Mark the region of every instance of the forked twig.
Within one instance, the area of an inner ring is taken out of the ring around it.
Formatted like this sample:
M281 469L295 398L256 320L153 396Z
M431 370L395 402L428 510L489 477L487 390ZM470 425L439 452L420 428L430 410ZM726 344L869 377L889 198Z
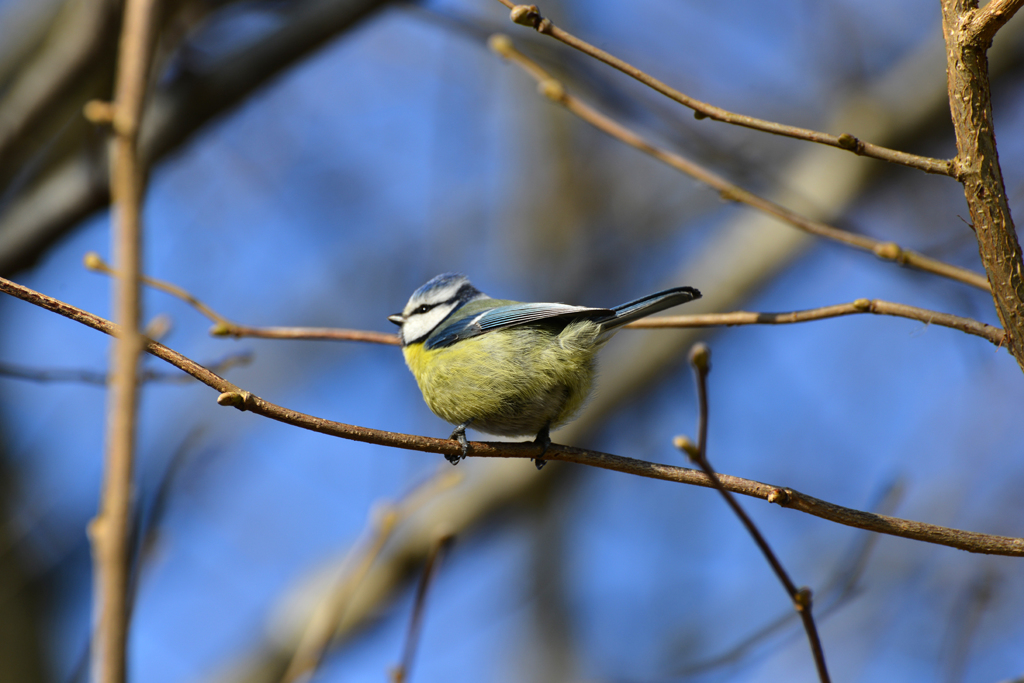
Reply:
M838 563L834 572L817 594L816 605L819 618L836 610L857 593L858 583L865 570L869 558L880 537L875 534L860 534L855 537L854 542ZM723 651L684 665L673 670L672 674L683 678L691 677L740 660L753 648L790 624L793 618L800 618L794 610L787 610ZM877 508L873 506L872 510L892 512L903 492L903 486L897 482L888 486Z
M682 437L677 438L676 445L690 457L710 479L713 487L718 490L754 540L789 596L803 623L811 648L819 678L824 683L829 683L830 679L826 665L823 650L812 613L812 593L808 587L797 588L757 527L729 491L725 488L710 464L706 455L708 415L707 379L710 369L710 350L704 343L697 343L691 350L689 358L696 377L698 404L698 441L695 447L689 440Z
M390 345L399 345L398 335L371 331L329 328L287 327L253 327L234 323L182 287L168 281L142 275L140 280L146 285L175 297L191 305L200 313L216 324L209 331L214 336L241 338L292 339L346 341L357 341ZM95 252L88 252L84 258L84 264L88 269L113 277L117 277L117 272L112 268Z
M491 37L490 46L495 52L517 64L537 81L540 93L603 132L649 155L671 167L717 190L724 199L739 202L776 218L808 233L833 240L874 254L880 258L952 279L989 292L991 288L986 276L926 256L917 252L904 249L894 242L886 242L838 228L806 217L731 183L721 176L675 153L654 145L635 132L599 112L567 92L565 86L527 56L515 49L508 37L500 34Z
M536 6L516 4L508 0L497 0L511 10L511 19L515 23L535 29L539 33L553 38L618 70L672 100L693 110L696 118L703 119L707 118L776 135L804 140L849 151L853 153L918 169L933 174L952 175L951 161L912 154L865 142L848 133L835 135L778 123L735 113L693 98L666 84L641 70L561 29L542 16Z

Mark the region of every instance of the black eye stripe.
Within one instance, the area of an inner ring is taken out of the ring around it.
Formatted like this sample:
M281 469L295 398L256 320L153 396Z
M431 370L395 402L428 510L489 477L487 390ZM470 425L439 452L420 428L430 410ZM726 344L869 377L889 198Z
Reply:
M453 311L459 308L464 304L472 300L478 296L482 296L479 291L467 282L460 286L451 297L443 301L438 301L431 303L422 303L408 313L409 317L414 316L423 315L440 306L451 306Z

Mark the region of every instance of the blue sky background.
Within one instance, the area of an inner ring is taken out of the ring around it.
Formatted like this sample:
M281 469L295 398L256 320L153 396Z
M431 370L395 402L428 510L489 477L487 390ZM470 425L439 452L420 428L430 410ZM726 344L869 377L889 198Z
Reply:
M779 171L807 146L700 121L621 77L514 26L494 0L455 0L385 9L254 95L154 170L146 206L145 272L183 286L229 318L250 325L333 326L392 331L384 317L400 309L413 289L439 271L465 271L480 289L503 298L614 305L670 284L679 266L694 261L723 224L745 211L601 134L537 97L531 80L437 18L447 12L532 42L580 95L656 139L760 191L787 184ZM414 681L538 681L537 611L560 612L574 680L675 681L680 668L724 651L789 608L783 589L723 503L710 491L556 463L541 472L553 488L458 538L431 591ZM781 485L842 505L869 509L895 481L903 488L896 516L990 533L1024 537L1024 381L1012 357L977 338L903 319L859 316L801 325L707 330L712 349L710 458L721 472ZM143 568L130 645L132 678L149 683L234 680L223 673L267 639L284 594L357 541L376 503L397 498L446 465L440 457L337 440L216 406L214 393L204 386L153 384L144 389L139 436L139 502L148 506L171 461L180 458L153 547ZM738 112L820 127L841 102L941 33L936 2L641 2L559 2L541 8L563 27L704 100ZM881 536L850 599L818 623L834 681L1000 681L1024 674L1024 583L1020 559L982 556ZM87 641L91 566L84 530L96 510L104 435L105 391L95 386L32 383L0 376L0 432L15 475L14 548L50 588L44 634L53 681L69 680ZM370 345L210 338L209 323L179 301L149 291L145 314L171 316L167 345L205 364L248 350L254 362L228 372L229 380L277 404L344 423L442 437L451 429L428 412L396 348ZM819 241L781 274L748 295L744 310L794 310L872 297L998 322L987 294ZM840 224L980 271L961 189L952 180L863 160L879 169L869 189L841 216ZM642 395L629 396L600 428L573 443L652 461L686 464L671 445L672 436L694 430L693 379L681 359ZM110 340L88 329L8 297L0 300L0 361L34 367L104 369ZM864 533L753 500L743 500L797 583L819 590L841 569ZM102 316L109 316L109 281L80 266L85 251L109 254L108 215L88 219L17 281ZM405 590L372 626L329 657L316 681L381 680L399 657L412 601ZM806 641L794 622L739 661L695 678L702 681L816 680ZM996 127L1012 207L1022 198L1023 91L1019 69L996 82ZM274 27L273 3L230 13L191 38L197 64ZM952 155L951 127L945 118L900 147L936 156ZM990 591L969 639L962 676L955 676L958 646L981 588ZM458 466L471 473L494 463L469 461Z

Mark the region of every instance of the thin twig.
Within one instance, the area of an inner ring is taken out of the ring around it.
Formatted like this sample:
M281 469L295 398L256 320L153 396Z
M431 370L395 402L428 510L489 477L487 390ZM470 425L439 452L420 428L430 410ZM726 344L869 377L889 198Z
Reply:
M707 379L710 369L710 350L704 343L698 343L690 350L689 359L696 378L698 402L698 442L695 449L683 438L677 439L677 443L701 469L719 492L747 530L759 548L789 596L796 611L800 616L806 632L821 683L829 683L830 679L825 662L824 654L812 612L812 593L808 587L797 588L760 531L729 491L722 484L707 457L707 434L708 416Z
M869 313L910 319L951 328L986 339L999 348L1003 345L1005 335L1002 329L968 318L892 302L861 298L853 302L797 311L772 313L746 312L742 311L712 314L700 314L665 316L644 319L629 324L624 327L650 329L711 327L762 324L789 324L821 320L843 316Z
M817 615L821 618L836 610L855 594L858 582L864 571L871 553L880 537L875 534L856 535L851 547L837 564L835 571L818 592L815 604L820 608L824 603L824 609L819 609ZM688 678L736 662L745 657L751 649L788 625L799 616L794 610L788 610L720 653L678 667L671 672L673 676ZM903 492L902 484L896 483L888 487L877 510L892 511Z
M371 331L335 328L279 327L252 327L241 325L235 325L225 331L217 327L211 328L211 334L218 336L228 336L236 338L254 338L308 340L353 341L398 346L401 341L396 334Z
M128 593L131 555L130 527L139 358L144 342L140 327L140 284L141 206L144 193L145 174L138 153L138 134L155 34L156 0L127 0L119 46L115 98L108 111L114 135L110 182L113 189L113 236L115 259L120 275L114 282L114 309L120 326L113 350L114 375L108 402L108 430L106 459L100 510L89 526L89 535L93 545L96 618L96 632L92 657L93 679L101 683L123 683L126 679L126 648L128 633Z
M622 60L557 27L549 20L542 16L535 5L517 5L508 0L497 0L511 10L511 19L515 23L535 29L539 33L549 36L622 72L676 102L693 110L696 118L701 119L707 118L776 135L804 140L849 151L853 153L918 169L930 173L951 176L951 161L931 158L904 152L865 142L848 133L834 135L756 118L731 112L690 97Z
M495 52L520 66L538 82L538 90L543 95L601 131L649 155L671 167L717 190L724 199L738 202L763 212L808 233L833 240L874 254L880 258L952 279L989 292L991 288L985 276L903 248L892 242L886 242L844 230L807 218L772 201L748 191L728 181L721 176L673 152L657 147L638 134L594 109L566 91L565 86L527 56L515 49L509 37L499 34L491 37L490 46Z
M411 617L402 656L401 663L391 671L391 683L405 683L408 678L420 637L423 615L425 611L426 598L429 587L436 572L436 567L443 553L449 549L454 537L448 533L443 533L434 540L429 551L418 585Z
M398 335L371 331L329 328L287 327L254 327L236 324L217 312L185 289L168 281L142 275L141 280L144 284L173 296L189 304L215 324L210 331L212 335L221 337L350 341L356 341L389 345L400 345ZM118 273L112 268L95 252L88 252L84 258L84 266L93 271L116 277Z
M725 313L664 316L639 320L624 327L644 329L712 327L760 324L792 324L866 313L901 317L951 328L986 339L998 347L1003 345L1005 334L1001 329L973 319L892 302L862 298L848 303L790 312L764 313L739 311ZM146 276L141 276L144 283L174 296L192 305L201 313L216 323L210 333L216 336L246 337L274 339L356 341L392 345L400 345L397 335L372 331L329 328L285 327L250 327L231 322L178 285ZM110 275L117 275L97 254L91 252L85 256L85 265L92 270Z
M232 327L233 323L219 314L200 300L183 288L167 281L158 279L143 274L139 277L143 284L166 293L182 300L192 306L207 318L220 325ZM107 275L114 278L118 276L117 271L110 266L95 252L88 252L83 259L83 263L87 269Z
M790 489L726 475L718 475L725 488L733 492L757 498L844 525L978 553L1011 556L1024 556L1024 538L1007 537L960 530L842 507ZM342 438L385 446L446 455L462 454L461 446L457 441L396 433L339 423L308 415L278 406L243 390L185 356L159 343L149 340L146 344L146 351L178 368L219 392L218 403L233 406L294 426ZM710 487L712 483L703 472L552 443L544 459L566 461L654 479L699 486ZM116 325L98 316L0 277L0 291L109 335L115 335L119 329ZM471 442L468 455L478 457L508 457L534 459L539 453L535 443Z

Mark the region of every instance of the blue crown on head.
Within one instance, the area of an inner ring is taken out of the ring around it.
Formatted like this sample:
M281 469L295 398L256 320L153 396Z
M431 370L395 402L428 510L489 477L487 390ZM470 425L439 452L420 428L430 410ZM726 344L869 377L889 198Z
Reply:
M469 285L469 281L466 275L460 273L448 272L436 276L420 287L412 294L413 298L422 296L435 291L450 288L457 291L464 284Z

